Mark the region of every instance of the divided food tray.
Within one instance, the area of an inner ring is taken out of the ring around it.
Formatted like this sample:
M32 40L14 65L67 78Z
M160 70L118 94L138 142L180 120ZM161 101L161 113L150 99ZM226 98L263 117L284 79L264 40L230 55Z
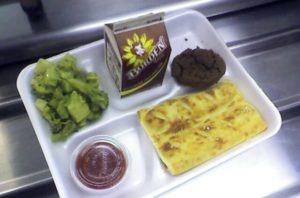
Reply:
M169 63L162 86L129 96L121 99L114 83L105 64L104 55L104 41L102 40L89 44L67 52L75 56L81 71L95 71L101 78L101 88L108 93L110 101L108 108L101 119L81 129L64 142L53 143L50 138L51 131L49 125L42 117L34 105L35 97L32 93L30 83L34 73L35 64L28 65L20 74L17 81L17 86L26 109L41 146L58 191L61 197L96 197L100 196L115 197L134 197L155 196L172 188L227 160L277 133L281 125L281 118L277 109L247 73L228 49L205 17L198 12L189 10L166 15L165 22L171 43L172 51ZM264 132L203 164L181 175L173 176L164 168L150 141L139 123L136 112L143 107L150 107L172 97L189 93L189 89L178 85L170 75L170 64L174 57L187 48L193 48L198 47L212 49L223 57L227 66L227 71L221 80L228 79L237 85L243 95L261 114L269 127ZM94 135L107 135L115 138L125 147L128 153L129 163L127 175L122 183L112 190L100 194L87 192L78 187L71 176L70 165L72 153L81 142ZM55 62L62 58L65 53L53 57L48 60Z

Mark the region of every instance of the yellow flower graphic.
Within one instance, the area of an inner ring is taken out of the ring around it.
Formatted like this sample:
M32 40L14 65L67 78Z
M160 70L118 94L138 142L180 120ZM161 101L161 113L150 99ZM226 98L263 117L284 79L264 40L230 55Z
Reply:
M136 67L143 63L143 62L149 55L152 51L154 47L154 41L155 40L151 39L148 40L147 36L144 32L139 38L139 35L135 33L134 33L132 39L128 38L127 41L127 45L123 47L123 49L125 53L122 57L124 59L128 61L128 64L134 66L132 67Z

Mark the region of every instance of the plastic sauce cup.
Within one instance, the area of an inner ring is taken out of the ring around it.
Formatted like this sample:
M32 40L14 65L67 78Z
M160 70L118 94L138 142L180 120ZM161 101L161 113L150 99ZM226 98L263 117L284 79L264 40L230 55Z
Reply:
M124 180L128 167L128 158L127 153L125 149L118 141L111 137L102 135L97 135L99 136L94 136L87 139L78 146L73 153L71 160L71 174L78 186L85 190L89 192L105 192L114 188L120 184L122 180Z

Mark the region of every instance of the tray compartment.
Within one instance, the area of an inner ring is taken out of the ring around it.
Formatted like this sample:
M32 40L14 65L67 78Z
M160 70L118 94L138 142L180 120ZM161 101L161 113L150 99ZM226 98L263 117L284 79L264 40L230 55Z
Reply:
M280 129L281 119L278 111L228 49L204 16L194 11L186 11L179 13L174 13L166 17L166 25L173 50L170 59L170 63L173 57L188 47L193 49L197 46L214 50L224 58L227 65L227 70L224 77L233 81L240 89L246 99L258 109L268 124L268 129L260 135L248 141L243 143L207 162L179 176L171 176L164 168L139 123L136 116L136 111L141 108L154 105L171 97L185 94L193 90L178 86L171 76L169 67L166 74L163 86L152 89L139 94L133 95L124 100L117 96L117 90L108 72L104 62L104 44L103 40L67 52L76 56L80 67L85 71L95 71L102 77L101 84L102 88L109 93L110 105L104 114L101 120L82 129L65 142L57 143L52 143L49 138L50 130L44 126L42 118L34 106L29 82L32 77L35 64L29 66L21 72L17 83L20 93L44 153L59 193L61 197L97 197L97 194L87 194L77 187L72 180L69 170L70 156L78 144L86 138L98 134L108 134L118 139L128 150L131 164L129 170L128 178L120 185L116 191L112 191L105 195L112 197L132 197L155 196L185 182L190 179L233 157L273 135ZM64 54L49 59L55 61L61 58ZM163 88L161 92L156 90Z

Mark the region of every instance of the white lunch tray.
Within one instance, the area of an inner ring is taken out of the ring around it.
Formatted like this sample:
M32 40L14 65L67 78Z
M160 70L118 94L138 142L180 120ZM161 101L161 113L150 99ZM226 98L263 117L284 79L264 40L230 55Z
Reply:
M165 21L171 44L172 51L169 63L162 86L120 99L118 92L105 64L104 55L104 41L102 40L89 44L67 52L77 57L79 67L84 71L94 71L101 76L101 87L109 94L110 104L100 120L83 128L64 142L56 143L51 142L50 136L51 132L49 125L34 106L35 97L32 93L30 83L34 73L35 63L28 66L20 73L17 82L17 87L41 146L58 191L61 197L97 197L101 196L114 197L152 197L168 190L227 160L277 133L281 125L281 118L278 111L252 78L248 74L222 41L206 18L197 11L186 11L167 15ZM227 65L227 71L222 79L229 79L238 86L244 96L262 115L268 125L267 130L250 140L245 142L197 167L179 176L171 176L162 165L150 141L138 121L136 113L140 108L151 106L174 96L181 95L188 93L189 89L179 86L170 75L170 64L175 56L187 48L194 48L198 46L202 48L212 49L223 57ZM70 164L71 154L82 141L89 137L100 134L112 136L124 145L128 151L130 164L127 177L117 188L104 194L92 194L80 189L73 180L70 173ZM62 58L65 53L53 57L48 60L55 62Z

